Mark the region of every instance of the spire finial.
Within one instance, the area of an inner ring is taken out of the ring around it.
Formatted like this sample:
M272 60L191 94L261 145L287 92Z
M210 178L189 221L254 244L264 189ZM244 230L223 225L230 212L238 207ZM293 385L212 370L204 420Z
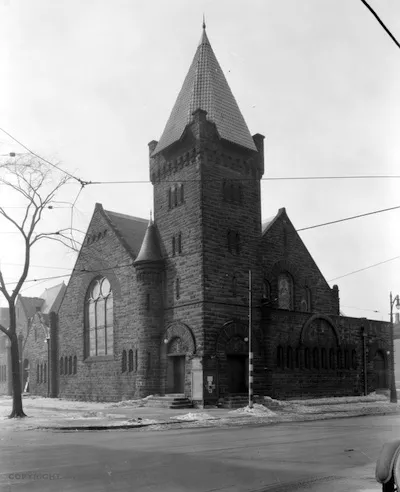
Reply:
M150 210L150 226L153 222L152 217L152 210Z
M203 24L202 25L204 31L206 29L205 16L203 12Z

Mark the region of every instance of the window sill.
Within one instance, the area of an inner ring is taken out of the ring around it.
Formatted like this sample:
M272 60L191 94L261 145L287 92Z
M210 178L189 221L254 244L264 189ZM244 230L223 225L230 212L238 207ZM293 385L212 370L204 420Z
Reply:
M99 362L114 361L114 355L105 355L101 356L90 356L83 360L87 363L95 362Z

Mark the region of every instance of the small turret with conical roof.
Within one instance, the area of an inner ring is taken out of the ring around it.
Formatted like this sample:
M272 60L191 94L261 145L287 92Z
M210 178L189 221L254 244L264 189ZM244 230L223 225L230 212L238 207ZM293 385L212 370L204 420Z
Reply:
M162 282L163 260L161 252L157 228L151 217L140 250L134 263L136 269L138 290L136 294L138 309L137 315L138 327L138 364L136 384L136 396L141 397L151 394L159 393L160 341L163 324L163 301Z

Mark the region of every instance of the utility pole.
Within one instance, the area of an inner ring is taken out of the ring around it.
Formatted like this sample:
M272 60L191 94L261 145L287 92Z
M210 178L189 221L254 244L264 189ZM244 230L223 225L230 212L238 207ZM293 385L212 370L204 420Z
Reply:
M390 342L391 346L390 355L390 402L397 403L397 393L395 377L394 362L394 338L393 317L393 306L396 302L396 308L399 309L400 307L400 299L398 294L393 299L392 292L390 292Z
M249 326L248 328L249 332L248 336L249 350L249 355L248 386L249 408L253 408L253 362L252 339L252 273L249 269L249 316L248 314L249 320Z

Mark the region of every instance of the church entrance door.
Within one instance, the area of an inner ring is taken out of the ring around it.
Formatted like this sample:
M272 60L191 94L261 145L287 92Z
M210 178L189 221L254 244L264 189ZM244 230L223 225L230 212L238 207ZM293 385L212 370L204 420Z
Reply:
M374 364L374 369L376 381L376 388L378 389L387 388L387 374L385 360L383 353L379 350L377 351L373 360Z
M248 392L248 359L246 355L240 354L236 354L234 355L227 355L228 371L228 375L229 393L233 394L244 393Z
M170 355L168 358L168 370L167 393L182 394L184 393L185 373L185 355Z

